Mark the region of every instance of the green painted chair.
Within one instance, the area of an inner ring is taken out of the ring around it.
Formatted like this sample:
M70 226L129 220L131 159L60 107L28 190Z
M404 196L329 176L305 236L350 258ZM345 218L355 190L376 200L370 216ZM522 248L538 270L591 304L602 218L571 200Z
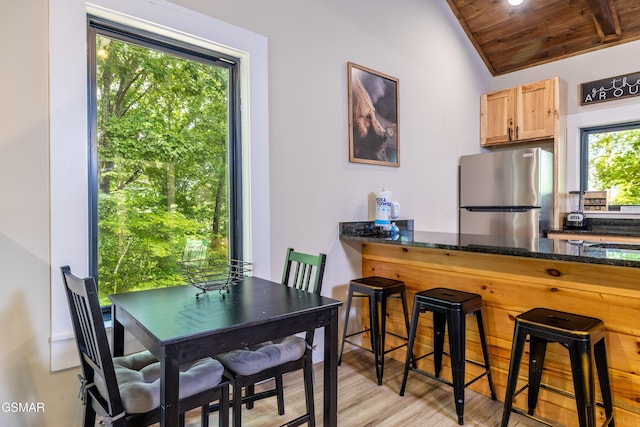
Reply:
M303 369L307 413L286 424L292 426L307 423L311 426L315 426L315 419L313 393L313 368L312 353L315 328L311 324L304 337L288 336L277 340L261 343L252 347L230 351L217 357L225 367L224 376L228 378L233 388L233 426L241 427L242 405L246 404L247 408L252 409L254 401L277 395L279 415L284 415L283 374ZM312 255L296 252L290 247L287 252L281 284L320 295L326 259L326 254ZM275 378L275 388L255 394L255 383Z

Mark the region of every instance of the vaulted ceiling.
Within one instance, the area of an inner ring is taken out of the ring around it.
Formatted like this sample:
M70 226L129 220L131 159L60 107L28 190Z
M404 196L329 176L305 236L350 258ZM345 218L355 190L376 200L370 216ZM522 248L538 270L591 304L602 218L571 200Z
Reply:
M510 6L506 0L446 0L453 12L490 71L495 76L591 51L608 47L627 42L640 39L640 0L525 0L520 6Z

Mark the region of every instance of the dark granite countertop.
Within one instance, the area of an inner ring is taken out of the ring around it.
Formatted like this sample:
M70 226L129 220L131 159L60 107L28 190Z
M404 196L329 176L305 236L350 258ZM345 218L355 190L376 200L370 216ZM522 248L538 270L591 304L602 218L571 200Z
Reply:
M547 233L564 234L590 235L599 236L606 235L610 236L631 237L640 237L640 220L636 219L623 219L591 218L586 218L586 226L584 230L565 229L557 230L547 230Z
M629 237L640 237L640 230L631 232L623 230L588 230L566 229L550 229L552 230L547 230L547 234L564 234L591 236L606 236Z
M340 222L340 239L345 242L380 243L394 245L477 252L482 253L576 262L640 268L640 245L624 244L611 244L595 242L540 238L536 239L520 239L509 236L466 235L455 233L432 232L426 231L414 231L412 220L395 221L401 231L392 237L389 232L376 228L371 221L355 222Z

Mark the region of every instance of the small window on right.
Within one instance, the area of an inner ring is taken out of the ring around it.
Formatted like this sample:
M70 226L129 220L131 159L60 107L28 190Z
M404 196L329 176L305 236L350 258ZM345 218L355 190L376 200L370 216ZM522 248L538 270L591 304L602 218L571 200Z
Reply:
M637 211L633 209L628 209L624 206L640 206L640 121L636 122L587 128L581 129L581 188L586 191L607 191L608 211Z

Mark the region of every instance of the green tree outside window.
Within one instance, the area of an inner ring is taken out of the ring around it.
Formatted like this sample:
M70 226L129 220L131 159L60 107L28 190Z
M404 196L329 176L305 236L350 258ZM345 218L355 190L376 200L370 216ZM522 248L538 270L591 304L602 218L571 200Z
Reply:
M229 233L228 178L229 70L99 35L96 39L96 107L98 230L98 264L99 292L102 303L109 304L108 294L186 283L176 265L196 241L207 246L200 254L228 257Z
M586 168L587 172L587 190L608 190L609 205L640 205L640 124L636 125L625 125L617 128L586 130L583 136L588 155Z

